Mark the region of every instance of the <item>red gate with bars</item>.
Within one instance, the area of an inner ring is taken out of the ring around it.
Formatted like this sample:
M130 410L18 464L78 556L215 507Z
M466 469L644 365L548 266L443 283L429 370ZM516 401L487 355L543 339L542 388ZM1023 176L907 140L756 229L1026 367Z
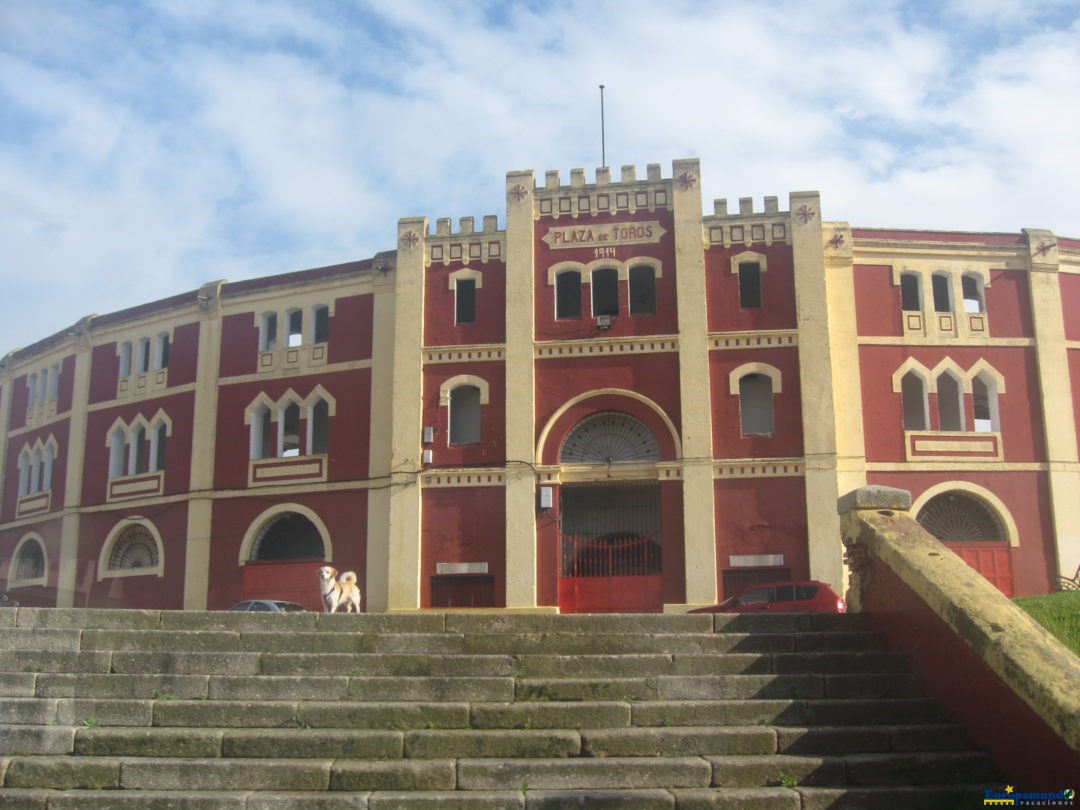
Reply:
M662 611L661 547L653 537L622 532L618 532L594 538L561 535L559 606L562 613L645 613Z

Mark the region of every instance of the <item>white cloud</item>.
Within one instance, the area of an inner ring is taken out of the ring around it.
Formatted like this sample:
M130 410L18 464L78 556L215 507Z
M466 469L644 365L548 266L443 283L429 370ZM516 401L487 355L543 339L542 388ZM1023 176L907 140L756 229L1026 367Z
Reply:
M600 162L599 83L605 83L607 162L613 166L660 162L667 174L672 158L701 157L705 198L777 195L785 202L790 190L821 189L826 216L860 225L998 230L1036 226L1080 237L1068 194L1080 180L1080 119L1068 102L1080 96L1079 9L1066 3L994 0L995 19L975 21L983 0L953 0L944 7L895 1L872 4L841 0L809 4L786 0L724 3L560 0L548 3L372 1L357 4L191 0L93 6L59 0L45 5L15 0L0 5L0 237L6 245L0 347L31 343L93 311L105 312L196 287L207 279L248 277L361 258L392 247L396 220L403 216L455 217L502 213L504 172L521 169L593 170Z

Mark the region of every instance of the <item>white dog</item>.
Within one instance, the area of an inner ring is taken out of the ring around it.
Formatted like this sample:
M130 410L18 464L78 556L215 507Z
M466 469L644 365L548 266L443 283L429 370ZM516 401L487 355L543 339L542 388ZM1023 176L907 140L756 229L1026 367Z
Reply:
M348 571L339 574L337 570L330 566L322 566L318 572L322 597L324 612L335 613L340 606L346 612L360 613L361 595L357 582L356 572Z

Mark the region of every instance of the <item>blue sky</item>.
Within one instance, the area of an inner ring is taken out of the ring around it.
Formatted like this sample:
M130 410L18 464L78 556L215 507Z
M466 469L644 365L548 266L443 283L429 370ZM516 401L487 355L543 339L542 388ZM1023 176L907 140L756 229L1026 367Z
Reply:
M1080 4L1075 0L945 0L938 2L815 0L463 2L455 0L0 0L0 277L0 354L65 329L86 314L107 312L188 290L217 278L235 280L364 258L394 246L396 220L403 217L503 216L504 176L508 170L585 168L589 180L600 163L599 83L605 84L608 165L660 163L668 177L673 158L700 157L706 211L715 197L786 197L791 190L819 189L825 218L865 226L1010 231L1033 226L1080 237L1076 190L1080 184Z

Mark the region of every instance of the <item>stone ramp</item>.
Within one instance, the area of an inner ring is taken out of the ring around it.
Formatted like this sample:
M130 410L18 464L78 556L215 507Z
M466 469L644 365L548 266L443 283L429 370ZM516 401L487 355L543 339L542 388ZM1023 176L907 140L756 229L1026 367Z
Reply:
M762 616L546 616L452 613L380 615L252 614L18 608L0 610L0 807L353 808L948 808L981 805L981 789L993 776L987 753L970 748L960 727L944 718L939 704L920 695L918 682L857 616L766 615Z

